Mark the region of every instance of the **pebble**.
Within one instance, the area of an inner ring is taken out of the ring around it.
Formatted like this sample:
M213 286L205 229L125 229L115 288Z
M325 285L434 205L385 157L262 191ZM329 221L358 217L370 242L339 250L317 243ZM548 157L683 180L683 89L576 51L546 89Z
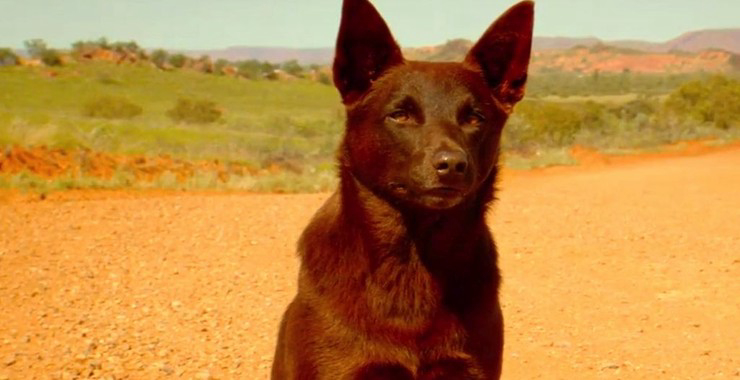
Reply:
M15 354L10 354L3 359L3 364L6 366L11 366L16 363L17 357L17 355Z
M174 373L174 370L169 366L165 365L159 370L161 371L168 375L170 375Z

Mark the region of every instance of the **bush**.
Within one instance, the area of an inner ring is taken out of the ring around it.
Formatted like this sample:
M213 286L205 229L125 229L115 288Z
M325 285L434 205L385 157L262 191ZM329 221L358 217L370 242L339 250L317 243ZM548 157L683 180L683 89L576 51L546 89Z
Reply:
M716 128L727 129L734 125L740 124L740 81L728 78L721 75L716 75L705 81L696 80L685 84L669 95L665 103L665 110L678 117L689 118L702 123L712 123Z
M334 83L333 82L330 76L325 72L319 72L317 77L317 81L320 83L327 85L331 85Z
M228 61L224 59L218 59L214 62L213 67L213 72L218 75L222 75L224 74L224 70L228 65L229 67L229 61Z
M141 114L142 112L142 107L131 102L124 98L115 96L104 96L97 99L91 100L83 106L83 116L111 119L130 119Z
M629 120L634 119L640 115L651 115L655 113L657 108L655 100L644 96L642 96L615 107L611 107L611 111L613 115L619 118Z
M7 48L0 48L0 67L5 66L13 66L17 65L21 62L18 57L11 49Z
M183 68L188 62L188 57L183 54L179 53L169 56L168 63L174 67L177 68Z
M41 55L41 60L45 65L50 66L62 66L63 62L61 56L57 50L53 49L49 49L44 51Z
M41 39L32 39L24 42L27 51L32 58L40 59L45 65L50 66L60 66L63 64L61 56L57 50L48 48L45 42Z
M169 53L166 51L162 49L155 49L150 55L150 61L155 64L158 68L163 68L166 63L168 62L169 58Z
M504 130L505 138L512 148L523 148L527 145L562 146L572 143L576 133L583 125L583 120L580 114L570 107L553 102L525 101L518 105L512 121Z
M167 111L167 116L176 122L193 123L198 123L202 124L216 122L222 117L222 111L218 109L215 103L211 101L205 100L184 99L180 98L171 110Z
M299 64L297 60L293 59L295 60L290 60L283 63L280 67L283 71L291 75L298 77L302 76L304 73L304 68Z

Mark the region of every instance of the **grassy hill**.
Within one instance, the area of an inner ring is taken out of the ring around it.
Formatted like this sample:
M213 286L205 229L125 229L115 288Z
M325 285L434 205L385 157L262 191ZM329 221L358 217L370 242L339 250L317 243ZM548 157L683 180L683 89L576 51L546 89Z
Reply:
M313 81L298 79L287 81L248 80L204 74L190 70L160 71L145 65L119 65L98 62L51 68L5 67L0 70L0 145L22 144L26 145L43 144L65 148L82 147L97 150L125 153L171 153L188 158L214 158L252 161L257 165L276 156L309 159L331 155L342 124L343 113L335 88ZM180 99L209 100L215 103L223 115L218 122L206 125L191 125L172 121L166 114ZM90 102L108 96L124 99L142 108L142 114L129 119L115 120L83 116L83 110Z

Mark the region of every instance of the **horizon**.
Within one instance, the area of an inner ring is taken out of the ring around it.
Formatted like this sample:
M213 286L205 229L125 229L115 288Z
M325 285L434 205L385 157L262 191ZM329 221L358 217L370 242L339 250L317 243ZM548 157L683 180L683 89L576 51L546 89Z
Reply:
M162 0L158 1L130 0L124 4L110 0L69 0L63 3L49 0L28 0L20 4L14 0L0 0L0 12L15 15L0 24L0 46L23 50L23 42L35 38L43 39L50 47L63 49L80 40L96 40L103 37L111 41L134 41L146 49L163 48L173 50L212 50L233 47L273 47L297 49L320 49L333 47L339 23L341 4L340 0L314 0L311 5L305 2L293 3L289 0L275 0L269 4L252 0L218 0L207 4L193 0ZM739 27L740 2L736 0L714 0L710 6L691 0L658 0L651 2L640 0L538 0L536 4L535 36L539 37L596 38L605 41L633 40L662 43L692 31L711 29L735 29ZM454 4L441 0L409 0L402 2L391 0L376 0L372 2L383 16L402 47L417 47L439 45L449 40L460 38L474 40L503 12L518 1L460 0Z

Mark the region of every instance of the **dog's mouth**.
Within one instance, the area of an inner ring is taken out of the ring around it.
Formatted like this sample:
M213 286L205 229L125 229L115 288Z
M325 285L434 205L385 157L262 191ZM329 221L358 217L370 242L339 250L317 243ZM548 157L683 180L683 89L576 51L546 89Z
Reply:
M409 195L409 189L407 185L402 183L391 182L389 186L393 194L398 197L405 198Z
M464 193L464 189L458 187L444 186L434 187L424 192L424 195L435 197L446 198L452 198L461 197Z
M436 186L419 189L410 189L408 185L401 183L390 183L390 188L395 196L399 197L428 208L435 209L444 209L452 207L458 204L463 200L467 193L466 188L455 186Z
M419 203L427 207L440 210L450 208L456 206L465 198L466 194L465 189L461 187L445 186L437 186L431 188L425 189L420 195Z

